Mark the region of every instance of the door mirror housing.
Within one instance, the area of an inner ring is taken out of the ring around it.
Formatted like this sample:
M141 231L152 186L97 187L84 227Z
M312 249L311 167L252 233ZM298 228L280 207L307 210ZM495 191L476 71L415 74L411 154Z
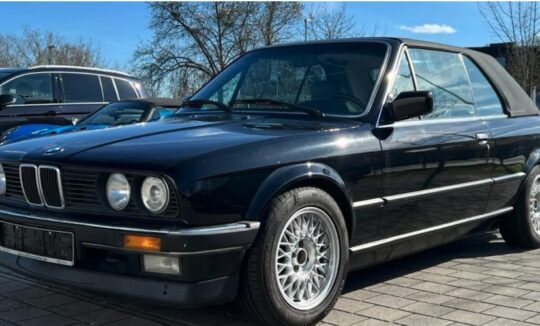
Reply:
M388 118L392 121L399 121L415 117L418 117L432 112L433 108L433 99L431 91L409 91L405 92L401 92L393 101L388 104L387 108Z
M5 95L0 95L0 109L4 109L7 106L16 102L16 98L12 95L8 94L3 94Z

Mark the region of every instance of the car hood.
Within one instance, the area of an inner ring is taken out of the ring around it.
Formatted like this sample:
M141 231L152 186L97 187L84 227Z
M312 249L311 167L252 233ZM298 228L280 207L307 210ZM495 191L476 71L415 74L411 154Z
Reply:
M154 122L142 123L120 127L69 133L27 140L0 147L0 160L9 160L31 162L53 162L59 165L79 165L142 170L161 170L185 160L196 156L247 144L307 133L354 126L359 123L341 119L337 120L308 118L304 115L290 117L276 116L252 116L236 114L203 114L180 117L176 116Z

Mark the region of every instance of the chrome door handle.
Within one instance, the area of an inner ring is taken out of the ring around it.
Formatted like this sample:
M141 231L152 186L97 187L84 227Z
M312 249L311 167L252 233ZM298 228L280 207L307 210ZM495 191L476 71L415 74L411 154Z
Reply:
M477 133L476 132L475 137L481 145L482 144L487 144L489 139L489 135L486 133Z

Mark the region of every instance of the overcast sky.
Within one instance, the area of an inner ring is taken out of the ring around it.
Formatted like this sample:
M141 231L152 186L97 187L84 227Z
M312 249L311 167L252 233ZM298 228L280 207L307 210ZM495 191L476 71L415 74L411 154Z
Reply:
M98 44L105 59L112 65L124 65L129 62L133 51L139 43L150 38L152 33L148 30L149 12L147 4L140 2L123 2L115 3L89 2L73 3L58 2L54 3L0 3L0 12L3 12L0 32L19 33L22 25L28 25L34 28L51 31L62 35L68 39L74 39L81 36ZM354 15L358 25L370 32L376 25L380 35L384 32L386 36L398 36L428 40L462 46L478 46L498 41L490 32L482 20L476 2L365 2L350 2L346 4L348 12ZM332 7L339 7L341 3L321 3Z

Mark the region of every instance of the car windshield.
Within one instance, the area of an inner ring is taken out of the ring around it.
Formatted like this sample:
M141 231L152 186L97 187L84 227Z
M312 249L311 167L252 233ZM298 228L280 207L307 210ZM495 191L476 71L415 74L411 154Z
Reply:
M222 103L235 110L247 111L276 110L298 111L309 113L309 108L323 114L353 116L363 113L366 109L378 79L387 51L386 44L371 42L356 42L354 43L333 43L267 48L250 52L233 63L195 94L191 99L196 105L190 105L189 109L196 108L202 110L217 110L221 108L211 103L201 103L201 101L213 101Z
M114 126L123 125L141 122L148 108L147 103L135 102L116 102L105 106L95 113L80 122L78 126L99 125L103 125Z

